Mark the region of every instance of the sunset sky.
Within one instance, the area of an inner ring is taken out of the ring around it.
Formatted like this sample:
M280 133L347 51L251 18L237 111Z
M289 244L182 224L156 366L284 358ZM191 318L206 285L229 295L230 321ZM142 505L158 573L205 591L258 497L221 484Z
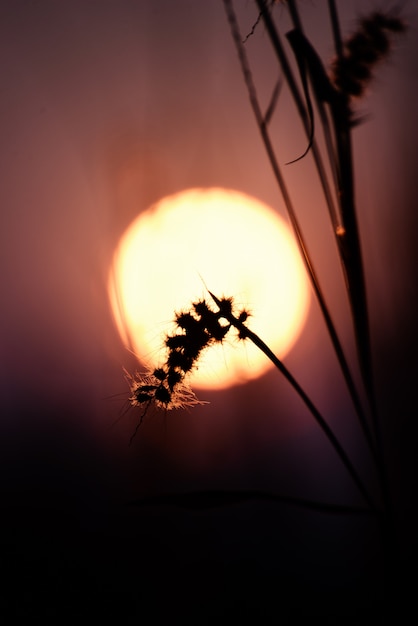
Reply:
M223 187L247 193L287 216L251 111L222 1L84 0L17 0L0 4L0 94L1 380L0 467L7 533L19 527L25 538L16 552L35 550L20 511L30 511L42 538L75 528L83 536L120 537L126 523L123 548L127 553L138 524L153 538L166 532L158 559L169 549L172 567L185 556L170 543L178 540L187 555L200 548L203 560L224 558L232 569L241 561L241 546L249 547L244 569L252 563L272 569L283 550L292 581L301 572L296 561L301 558L307 573L303 585L314 571L315 551L307 539L291 535L290 544L276 538L277 525L288 529L303 523L287 511L280 520L274 507L261 511L268 517L265 542L245 535L249 526L263 527L258 510L242 509L224 517L190 518L170 513L168 531L162 514L120 513L120 503L141 496L190 489L262 489L349 505L358 499L348 476L311 417L284 380L274 371L251 383L220 392L199 391L200 398L211 402L193 409L156 415L145 421L131 447L128 442L136 423L135 411L124 412L128 389L122 372L142 367L123 345L112 316L106 285L116 245L129 224L142 212L165 196L193 187ZM396 465L394 484L408 533L415 527L407 505L416 467L408 459L416 450L400 424L412 429L417 344L416 215L417 180L418 12L414 0L404 0L401 10L409 31L395 42L389 60L377 68L375 81L355 110L365 121L353 131L358 215L366 265L378 394L391 445L389 455ZM272 124L276 148L338 327L353 364L355 357L343 285L329 226L310 157L291 165L284 165L304 152L307 142L284 85ZM306 326L285 362L323 411L373 484L364 444L316 304L312 301ZM280 72L261 23L246 44L260 98L265 107ZM327 65L334 55L324 1L298 3L307 33ZM322 554L325 580L335 546L342 546L351 526L309 519L311 534L326 545ZM353 31L356 16L392 2L338 2L343 35ZM249 32L258 15L253 2L235 1L243 34ZM282 35L291 27L285 2L273 7ZM363 530L354 531L360 538L356 548L362 555ZM157 246L154 259L165 254Z

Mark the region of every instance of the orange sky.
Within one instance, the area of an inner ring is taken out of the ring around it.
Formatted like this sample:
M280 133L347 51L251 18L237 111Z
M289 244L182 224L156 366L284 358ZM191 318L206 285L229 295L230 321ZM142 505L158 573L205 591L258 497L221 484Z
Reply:
M43 408L52 415L65 406L76 421L87 425L98 439L107 439L107 426L117 415L121 404L104 398L126 390L121 367L135 367L135 360L124 350L112 321L105 291L108 269L117 240L137 214L164 196L192 186L224 186L251 194L284 214L283 206L252 117L230 33L221 2L121 2L82 2L9 3L0 9L1 88L0 97L2 342L4 391L11 424L30 411L41 421ZM387 336L394 346L413 317L406 305L417 296L404 280L414 243L409 237L411 205L416 183L416 38L410 33L396 46L391 60L377 71L377 80L359 109L367 121L355 131L356 169L362 236L367 243L368 281L375 303L371 310L379 356L384 350ZM250 454L248 441L256 441L260 455L271 435L279 447L285 432L298 439L299 428L285 416L277 423L274 416L283 402L293 407L295 400L282 382L271 376L262 385L266 419L255 426L250 413L243 419L242 390L228 392L221 404L229 415L226 423L216 394L210 394L211 406L196 408L197 418L181 416L183 443L168 444L168 459L189 469L198 455L205 470L213 466L219 441L223 441L226 466L234 467L234 455L241 459ZM284 89L272 126L278 138L279 162L284 166L307 236L344 336L350 340L336 260L329 261L326 218L308 159L287 167L283 164L302 153L306 142L289 107L289 98ZM304 334L289 358L289 364L325 408L334 411L345 395L318 312L313 310ZM266 104L278 72L262 27L247 43L262 101ZM303 2L300 7L313 41L325 60L332 56L332 46L318 3ZM130 415L112 435L121 455L135 419ZM353 14L364 2L341 3L341 20L347 32L353 28ZM250 3L238 3L243 31L249 31L257 15ZM416 8L412 1L403 3L407 19L416 24ZM276 7L284 32L290 26L284 6ZM244 391L251 397L250 408L259 403L257 384ZM157 447L163 419L147 434ZM234 453L227 457L232 437ZM301 424L310 419L300 415Z
M356 499L355 490L333 451L286 382L275 371L240 388L199 394L211 404L148 419L131 447L127 446L138 416L132 411L123 414L127 392L122 368L135 369L137 360L125 350L113 322L107 295L107 278L115 246L130 221L160 198L191 187L225 187L248 193L286 215L253 118L221 1L163 0L59 0L18 0L0 5L0 351L1 355L0 484L8 528L0 534L14 565L14 545L38 561L54 532L71 562L75 525L84 533L74 572L89 571L84 551L94 536L99 559L91 558L91 568L105 585L120 575L119 556L135 554L136 563L155 565L152 590L160 589L161 571L177 576L177 567L187 550L193 563L198 535L205 538L204 557L209 564L225 552L242 576L253 563L283 567L283 582L306 571L306 580L335 580L335 554L341 580L351 582L367 570L349 568L365 552L363 567L375 567L373 531L358 531L357 523L309 517L309 532L300 538L301 518L287 508L284 517L273 510L240 509L229 517L133 516L108 508L108 500L189 488L257 488L286 491L312 498ZM416 517L410 515L416 441L417 259L417 138L418 14L415 0L399 3L411 28L395 46L390 60L377 70L375 83L357 109L366 119L354 132L358 216L366 264L379 399L393 463L397 463L392 479L404 526L405 554L416 539ZM309 157L285 167L307 147L284 87L272 125L278 151L303 228L350 359L355 357L338 264L330 240L330 229ZM285 362L329 418L367 476L370 468L348 398L317 307L312 306L304 332ZM266 33L260 25L246 44L263 107L279 75ZM325 2L302 0L298 3L310 38L325 61L332 57L332 44L324 14ZM344 33L352 31L357 13L373 9L379 2L339 2ZM243 32L249 32L258 14L252 2L235 0ZM107 579L97 565L107 559L108 533L114 532L114 564ZM284 2L274 5L282 34L290 27ZM57 502L70 507L71 516L50 513ZM354 546L347 537L349 525L360 535ZM30 515L20 514L20 506L33 506ZM32 515L38 504L48 513ZM126 594L120 605L133 604ZM175 556L167 570L167 554Z

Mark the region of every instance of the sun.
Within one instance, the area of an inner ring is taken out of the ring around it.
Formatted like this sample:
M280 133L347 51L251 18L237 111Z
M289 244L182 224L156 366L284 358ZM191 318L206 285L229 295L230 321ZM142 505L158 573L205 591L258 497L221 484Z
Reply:
M240 192L221 188L195 188L166 197L138 216L122 236L115 252L109 278L109 296L114 318L122 339L145 366L159 366L164 357L163 344L166 334L173 330L174 314L188 308L198 298L209 299L207 288L218 296L233 297L235 303L251 311L250 328L259 335L280 358L284 357L294 344L305 322L309 304L309 291L302 263L287 224L277 213L260 201ZM261 376L271 365L264 355L248 342L231 339L211 348L203 353L196 369L190 375L190 384L203 388L225 388Z

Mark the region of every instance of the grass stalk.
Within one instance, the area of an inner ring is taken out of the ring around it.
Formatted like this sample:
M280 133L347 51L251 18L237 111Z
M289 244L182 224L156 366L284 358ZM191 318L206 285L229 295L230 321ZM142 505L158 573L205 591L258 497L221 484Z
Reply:
M370 430L349 371L346 367L344 354L340 355L338 337L333 337L333 325L329 323L319 300L326 325L332 341L366 439L378 472L384 510L381 520L382 533L389 570L394 561L394 528L392 508L382 444L375 392L366 284L361 245L356 212L351 131L354 124L350 107L351 90L337 81L335 88L331 83L316 52L304 36L296 0L288 0L288 6L294 30L287 34L297 60L306 102L306 108L302 101L269 9L266 0L256 0L259 10L259 20L262 19L287 82L309 142L328 207L348 297L361 376L371 416L374 438ZM314 133L313 108L309 97L308 76L312 87L316 102L339 206L338 217L331 203L326 174L321 161L317 156ZM347 72L347 62L335 0L328 0L328 10L338 65ZM376 28L376 23L393 32L402 32L405 28L402 22L387 18L383 13L374 13L367 22L368 28ZM268 143L258 113L254 111L264 142ZM356 36L368 40L370 29ZM351 46L350 51L351 68L356 60ZM313 282L317 295L322 293L314 278ZM359 57L359 68L364 71L364 59ZM354 84L360 94L363 88L358 82ZM376 59L379 58L381 48L377 46ZM238 50L241 63L245 53ZM267 152L272 162L271 151L270 145ZM252 86L253 102L255 98L255 88ZM277 166L272 166L276 176ZM351 37L352 46L356 40ZM365 29L364 19L361 27ZM238 47L238 39L234 38ZM384 42L386 35L382 34Z
M325 419L307 394L284 364L272 351L263 340L230 312L226 311L222 311L222 315L232 326L238 330L240 336L251 341L254 345L260 349L286 379L299 396L314 418L328 439L356 485L370 509L376 512L377 510L366 488L341 444L328 424ZM209 294L220 309L222 308L222 303L210 290Z
M248 93L250 102L273 172L283 198L289 218L295 234L298 245L335 352L363 432L372 456L376 460L376 451L360 399L349 368L346 358L316 273L294 209L293 204L276 157L268 129L259 104L247 57L233 6L232 0L224 0L224 4ZM275 27L262 1L257 0L269 33L278 56L286 79L290 86L298 109L308 134L309 126L305 108ZM324 171L321 166L318 171L322 173L321 179L326 180ZM314 141L312 148L314 155L316 147Z
M376 444L372 451L379 478L385 510L390 511L391 505L380 434L373 379L369 322L364 272L356 214L351 136L351 115L347 95L342 93L337 95L329 82L328 90L330 97L329 101L336 145L336 155L331 148L330 131L323 101L313 79L313 84L317 108L320 114L328 151L328 155L332 171L336 173L336 186L340 203L340 213L343 226L341 230L334 229L335 236L351 309L358 356L364 385L371 414ZM334 0L328 0L328 5L336 55L339 60L343 55L343 46L337 9ZM303 34L303 26L298 12L296 0L289 0L288 4L294 27ZM321 80L328 80L318 56L317 61L320 65L319 71L323 73ZM371 436L367 427L363 429L369 441ZM316 55L314 50L309 49L308 53Z
M359 297L364 299L365 309L363 313L366 317L364 323L366 327L364 340L366 341L363 368L365 372L366 391L370 407L377 446L376 451L376 462L382 491L383 503L386 514L386 528L384 528L384 536L393 537L393 515L386 468L383 451L376 399L373 377L368 313L366 293L360 243L358 234L357 223L355 219L353 226L353 243L357 256L357 263L361 266L358 270L361 288L364 292ZM339 60L343 55L343 48L340 25L335 0L328 0L328 5L336 55ZM352 185L351 200L351 211L355 218L356 211L355 207L353 173L351 166L350 179ZM347 141L347 148L346 161L352 162L352 154L351 141ZM350 139L350 127L347 132ZM362 340L360 335L358 341Z

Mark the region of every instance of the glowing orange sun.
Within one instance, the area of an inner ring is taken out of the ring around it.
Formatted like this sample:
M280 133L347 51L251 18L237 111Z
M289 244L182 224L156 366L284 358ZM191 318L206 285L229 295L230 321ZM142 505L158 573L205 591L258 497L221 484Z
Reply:
M173 330L174 313L187 309L195 299L205 298L214 309L205 285L217 296L233 297L236 304L250 310L252 314L248 324L281 359L288 352L298 337L306 318L309 301L307 282L298 251L286 223L270 208L258 200L239 192L218 188L190 189L163 199L137 218L123 235L116 250L109 279L109 294L114 318L124 343L131 348L144 364L154 367L161 364L162 348L165 335ZM222 388L247 381L264 373L271 365L264 355L249 342L235 341L231 331L230 338L204 352L197 368L190 374L190 384L204 388Z

